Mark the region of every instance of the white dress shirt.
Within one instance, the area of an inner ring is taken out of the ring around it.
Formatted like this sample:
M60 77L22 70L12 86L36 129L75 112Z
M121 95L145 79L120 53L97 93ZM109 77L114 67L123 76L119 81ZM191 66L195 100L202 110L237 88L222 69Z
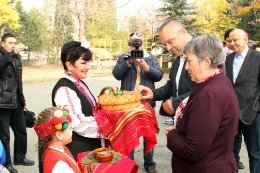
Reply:
M186 57L186 56L184 53L183 56L180 57L180 62L176 76L176 88L177 90L176 95L178 98L178 92L179 82L181 74L183 67Z
M246 48L241 54L235 54L233 64L233 82L235 83L237 77L244 61L249 49L247 46L247 50Z

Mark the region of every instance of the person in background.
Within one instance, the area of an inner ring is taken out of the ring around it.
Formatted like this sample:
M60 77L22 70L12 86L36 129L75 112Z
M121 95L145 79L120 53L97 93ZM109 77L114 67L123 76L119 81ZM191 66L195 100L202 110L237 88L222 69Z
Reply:
M234 137L237 131L238 121L239 107L235 92L228 78L223 74L222 69L224 66L226 56L223 48L223 44L219 39L214 36L208 35L202 35L193 39L185 46L184 50L187 60L185 67L191 78L196 83L191 92L189 97L182 102L177 110L181 109L180 113L176 113L177 124L171 127L166 128L167 146L172 153L172 173L218 173L222 172L237 173L237 164L233 152Z
M232 28L230 29L229 29L225 32L224 36L225 46L226 52L226 56L233 52L230 48L230 42L231 42L229 38L229 33L234 29Z
M256 50L255 48L256 51L260 51L260 44L259 42L256 46Z
M236 137L237 135L237 140L234 141L234 146L233 150L236 160L238 164L238 168L240 169L244 169L244 164L240 161L240 157L239 154L241 149L242 139L242 132L240 128L239 127L237 133ZM231 39L229 37L230 32L234 30L234 28L230 29L229 29L225 32L224 37L224 39L226 43L226 46L228 50L227 54L226 54L227 56L233 52L233 50L231 50Z
M68 146L68 147L75 159L77 154L81 152L90 151L101 147L101 136L98 130L98 126L95 118L92 113L92 110L96 107L97 103L95 98L89 89L87 85L83 80L83 79L87 78L88 71L90 70L90 61L92 57L92 53L87 42L81 43L77 41L69 41L64 44L61 51L61 59L65 72L61 79L57 82L52 91L52 102L53 106L67 105L71 107L71 111L70 115L72 119L72 130L73 128L72 142Z
M41 160L43 161L39 167L44 168L39 172L50 173L79 173L81 172L75 160L72 155L68 149L65 145L69 144L72 139L72 126L71 119L69 115L71 110L69 107L65 106L66 107L54 107L48 108L38 114L34 129L36 133L39 138L38 146L42 156ZM52 123L56 121L56 124Z
M112 86L106 86L102 88L100 92L98 97L101 95L105 94L105 90L106 92L107 90L112 88Z
M240 29L235 29L229 33L229 37L231 41L230 47L234 52L227 56L225 65L226 69L226 75L230 80L236 93L239 104L240 110L240 118L239 122L238 129L241 129L247 149L249 158L249 165L251 173L259 173L260 169L260 106L259 102L260 88L260 52L253 50L248 47L248 35L244 30ZM238 134L235 138L235 144L237 144Z
M121 85L120 89L123 90L133 91L137 91L139 84L146 86L152 89L156 87L154 83L162 80L163 74L156 56L147 53L143 46L144 37L141 33L137 32L130 33L130 39L129 44L130 46L129 55L124 54L119 57L117 62L112 72L114 76L117 80L121 80ZM153 159L154 148L145 156L146 150L146 138L144 138L143 142L144 150L143 148L144 157L143 155L144 161L144 166L145 170L149 173L157 173L156 168L156 164ZM142 45L138 49L143 51L143 57L133 58L129 57L131 51L137 48L134 45L134 39L138 39L142 41ZM155 101L150 101L142 100L149 103L153 108L156 106ZM129 157L134 161L134 151L132 151Z
M21 56L18 54L26 48L23 44L17 44L16 36L12 34L8 33L3 35L1 39L0 56L0 118L0 139L3 144L4 148L6 152L6 162L4 166L8 169L10 173L19 173L13 166L11 162L10 147L10 133L9 128L11 127L14 133L14 165L19 165L30 166L34 165L34 161L30 160L26 158L27 148L27 136L26 127L23 110L26 108L26 104L25 99L23 92L22 77L22 69Z
M256 50L257 45L256 44L253 40L249 40L248 43L248 47L254 50Z

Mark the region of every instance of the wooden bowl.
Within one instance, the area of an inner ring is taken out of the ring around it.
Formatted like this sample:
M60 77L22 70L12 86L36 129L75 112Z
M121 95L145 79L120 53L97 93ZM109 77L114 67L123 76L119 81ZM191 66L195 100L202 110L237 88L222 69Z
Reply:
M94 154L96 158L97 156L97 154L104 151L108 151L108 148L98 148L94 150Z
M113 155L110 151L106 150L108 151L104 151L97 153L97 156L96 156L98 160L102 163L107 163L111 162L113 158Z

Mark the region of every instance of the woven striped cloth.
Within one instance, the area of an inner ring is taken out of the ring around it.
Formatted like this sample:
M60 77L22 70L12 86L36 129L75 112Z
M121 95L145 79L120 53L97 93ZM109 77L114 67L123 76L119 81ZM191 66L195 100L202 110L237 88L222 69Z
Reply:
M84 173L137 173L139 168L138 164L127 156L121 154L121 156L122 160L119 161L115 164L102 163L86 164L83 163L84 160L90 152L91 151L86 151L88 152L84 152L80 153L77 155L78 165L81 169L81 172Z
M139 107L131 110L114 112L110 112L105 110L97 109L94 110L93 113L96 118L96 120L101 132L105 134L105 135L111 142L112 148L116 151L128 156L130 152L136 148L139 144L139 137L142 136L146 137L147 141L146 146L146 154L157 144L157 140L156 135L159 131L159 129L157 121L154 110L148 103L142 103Z

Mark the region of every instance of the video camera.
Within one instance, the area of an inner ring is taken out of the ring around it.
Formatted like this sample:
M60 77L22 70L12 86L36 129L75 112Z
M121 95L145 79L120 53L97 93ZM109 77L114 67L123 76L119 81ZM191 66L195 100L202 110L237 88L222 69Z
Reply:
M30 47L28 46L27 45L24 49L24 51L30 51Z
M132 46L136 48L135 50L131 50L129 55L129 53L126 54L124 58L128 59L129 58L143 58L143 50L139 50L139 47L142 46L142 40L138 38L134 38L133 41L129 42L129 46Z

